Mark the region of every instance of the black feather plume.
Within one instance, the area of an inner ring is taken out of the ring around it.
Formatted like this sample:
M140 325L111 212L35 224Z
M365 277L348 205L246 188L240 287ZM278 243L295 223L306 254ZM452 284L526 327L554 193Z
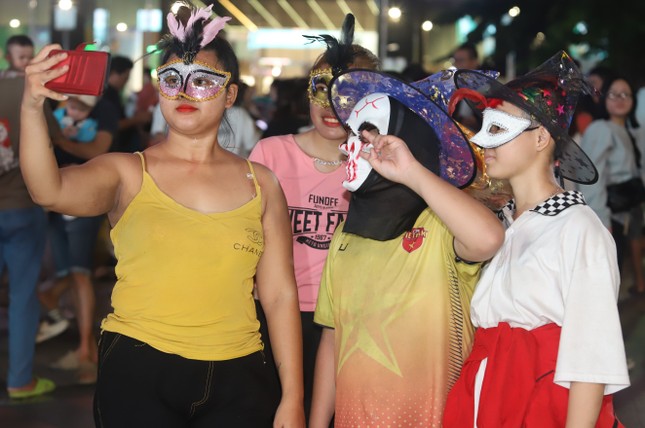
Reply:
M355 17L350 13L345 16L341 30L341 35L339 40L330 35L324 34L317 36L303 35L311 43L318 41L327 44L327 49L324 55L325 61L331 66L333 74L336 75L346 69L353 61L355 56L353 46L355 23Z
M186 36L183 42L171 34L165 34L157 44L157 50L166 52L169 54L174 54L188 64L193 62L195 57L201 48L200 44L202 39L202 35L204 23L204 20L196 20L192 26L186 30ZM184 1L181 6L177 11L176 16L185 25L191 14L196 8L192 3Z
M355 22L355 18L353 14L350 13L345 16L342 26L341 31L340 44L343 45L350 46L353 44L354 38Z

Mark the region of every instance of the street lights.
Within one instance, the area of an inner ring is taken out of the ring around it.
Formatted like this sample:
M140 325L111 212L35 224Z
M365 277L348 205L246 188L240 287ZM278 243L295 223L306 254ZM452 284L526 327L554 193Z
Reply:
M400 8L396 7L392 7L388 9L388 14L389 18L393 20L394 22L398 22L402 15L402 12Z

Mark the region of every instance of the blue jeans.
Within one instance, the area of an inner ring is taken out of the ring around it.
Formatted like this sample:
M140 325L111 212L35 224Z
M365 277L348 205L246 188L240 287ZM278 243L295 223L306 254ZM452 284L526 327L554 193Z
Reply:
M38 326L40 307L36 290L45 246L47 221L44 211L39 207L32 208L0 210L0 275L5 266L8 270L9 280L9 357L7 387L14 388L24 386L31 382L33 378L32 370L35 347L35 338Z

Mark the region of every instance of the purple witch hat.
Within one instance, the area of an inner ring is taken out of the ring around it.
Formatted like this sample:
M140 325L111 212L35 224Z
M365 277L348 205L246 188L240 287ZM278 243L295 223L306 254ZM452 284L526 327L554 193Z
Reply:
M463 188L471 183L475 174L475 166L473 154L466 138L459 127L438 102L434 102L422 89L384 73L370 70L356 69L350 69L338 75L330 82L329 97L332 108L341 123L346 124L356 105L363 97L373 93L384 93L397 100L423 119L436 133L441 143L440 159L440 177L457 187ZM427 85L428 88L438 86Z

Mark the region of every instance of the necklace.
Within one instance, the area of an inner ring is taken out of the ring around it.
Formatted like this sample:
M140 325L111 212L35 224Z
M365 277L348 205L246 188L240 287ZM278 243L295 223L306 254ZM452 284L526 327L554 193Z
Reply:
M338 166L340 165L345 161L341 160L329 161L325 160L315 157L313 157L313 162L322 166Z

